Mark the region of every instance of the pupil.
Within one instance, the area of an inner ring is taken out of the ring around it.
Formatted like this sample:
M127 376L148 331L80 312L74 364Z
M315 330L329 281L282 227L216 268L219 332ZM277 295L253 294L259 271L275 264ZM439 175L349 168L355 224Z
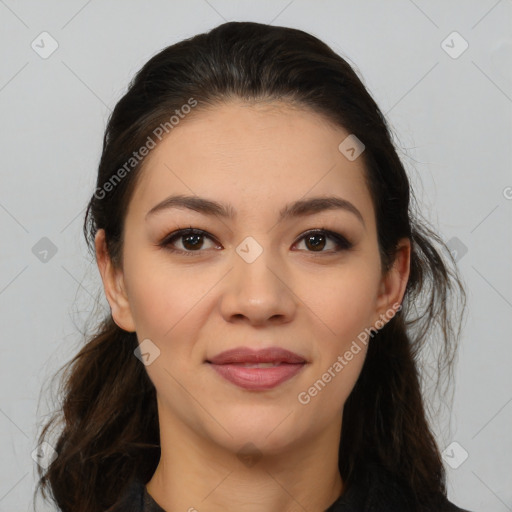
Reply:
M325 241L325 237L322 235L314 234L316 235L310 235L306 240L306 245L311 244L311 245L315 251L319 249L318 248L322 249L324 247ZM316 238L320 238L321 240L320 242L316 242L312 241Z
M203 235L191 234L193 235L188 235L183 238L183 244L187 249L201 247L202 243L199 243L202 236ZM195 240L191 243L190 241L191 239ZM187 245L191 245L188 248Z

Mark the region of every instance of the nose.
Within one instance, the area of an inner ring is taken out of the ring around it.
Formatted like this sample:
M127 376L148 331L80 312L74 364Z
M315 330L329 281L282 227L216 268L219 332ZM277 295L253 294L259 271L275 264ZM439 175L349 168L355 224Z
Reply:
M253 261L235 253L233 257L233 267L223 282L223 288L220 303L221 314L227 322L247 323L251 325L282 324L292 321L296 313L298 299L293 293L293 284L291 274L277 258L272 256L269 251L263 250L259 256Z

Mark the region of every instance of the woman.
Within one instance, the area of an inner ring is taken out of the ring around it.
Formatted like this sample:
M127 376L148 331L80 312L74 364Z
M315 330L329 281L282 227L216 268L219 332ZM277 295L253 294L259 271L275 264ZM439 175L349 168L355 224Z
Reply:
M72 362L64 384L63 427L54 445L58 455L41 477L43 495L50 493L62 511L339 511L461 511L447 500L443 462L426 418L419 380L418 353L435 327L439 327L440 367L449 370L454 357L456 338L448 311L451 295L465 300L460 280L433 245L443 241L413 214L408 178L396 152L383 115L350 66L321 41L299 30L252 23L230 22L159 52L141 69L112 113L105 135L96 188L85 215L84 234L94 250L111 313ZM49 422L40 438L46 439L54 422Z

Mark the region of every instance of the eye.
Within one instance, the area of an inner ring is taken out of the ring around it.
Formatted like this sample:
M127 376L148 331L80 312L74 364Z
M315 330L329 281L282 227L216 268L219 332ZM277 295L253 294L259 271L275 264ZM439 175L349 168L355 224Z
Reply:
M181 229L172 233L163 239L158 245L172 252L177 252L188 256L192 256L205 248L205 239L215 242L215 240L204 231L199 229L190 227L186 229ZM304 242L307 252L328 253L335 253L352 248L353 244L340 234L323 229L315 229L303 234L294 245L300 242ZM324 250L330 240L331 244L331 250ZM216 248L215 243L205 249ZM180 248L175 245L178 240L182 246Z
M207 233L199 229L192 228L183 229L173 232L162 241L159 246L163 247L172 252L179 252L186 255L193 255L194 252L201 252L200 249L204 248L204 239L214 240ZM180 241L182 247L175 247L174 245L176 241Z
M337 233L322 229L318 229L316 230L312 230L302 235L298 241L301 242L303 241L305 246L308 250L308 252L314 252L335 253L350 249L354 245L345 238L345 237ZM334 246L334 250L323 250L328 244L329 239L331 242L331 247Z

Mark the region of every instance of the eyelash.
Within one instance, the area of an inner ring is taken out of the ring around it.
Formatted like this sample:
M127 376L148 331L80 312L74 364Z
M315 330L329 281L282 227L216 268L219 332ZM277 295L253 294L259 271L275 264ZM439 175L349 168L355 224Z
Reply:
M173 253L179 253L188 256L195 256L199 253L204 252L204 250L186 251L172 247L172 243L180 238L190 235L201 235L213 241L216 240L206 232L202 230L190 227L190 228L181 229L170 234L157 245ZM333 251L305 251L314 254L332 254L352 249L353 244L344 237L338 233L328 230L322 228L310 230L301 235L293 244L300 242L308 236L313 235L323 235L333 240L337 244L337 249Z

